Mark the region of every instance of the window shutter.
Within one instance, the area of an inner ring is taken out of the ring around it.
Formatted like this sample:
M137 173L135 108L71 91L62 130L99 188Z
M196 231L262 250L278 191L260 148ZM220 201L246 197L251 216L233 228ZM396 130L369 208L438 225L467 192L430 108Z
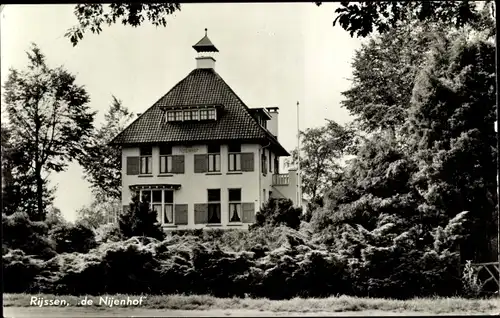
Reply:
M245 223L254 223L255 221L255 214L254 203L242 203L242 222Z
M250 171L254 171L254 153L241 153L241 170L249 172Z
M202 173L207 172L208 168L208 156L204 154L197 154L199 155L194 155L194 172L197 173Z
M188 223L188 204L178 204L176 205L175 206L175 213L174 211L175 224L183 225L187 225Z
M195 224L204 224L208 223L208 204L196 204L194 205L195 219Z
M127 157L126 160L126 166L127 164L126 170L126 174L129 175L139 175L140 171L140 157Z
M173 156L172 157L172 173L178 173L183 174L184 172L184 155L175 155Z

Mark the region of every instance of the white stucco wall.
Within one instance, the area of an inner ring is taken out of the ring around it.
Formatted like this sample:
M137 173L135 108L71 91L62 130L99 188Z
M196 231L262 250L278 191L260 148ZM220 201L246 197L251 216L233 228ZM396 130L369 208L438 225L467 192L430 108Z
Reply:
M139 148L123 148L122 153L122 205L129 205L131 197L130 185L165 184L180 184L182 188L174 191L174 204L188 204L188 225L172 226L177 229L214 227L213 225L199 224L194 224L194 204L207 203L207 189L221 189L221 221L222 227L233 227L248 228L248 223L236 226L232 224L228 226L229 217L228 208L228 189L235 188L241 188L242 202L254 202L255 211L258 211L260 198L259 189L259 182L260 160L259 153L260 145L252 144L242 144L241 152L254 152L254 172L228 172L228 149L226 145L221 145L221 173L194 173L194 155L207 153L207 145L196 145L188 147L172 146L172 155L184 154L185 168L184 174L177 174L159 175L159 147L153 147L152 156L152 176L126 175L126 156L139 156ZM269 181L269 187L265 181L266 191L269 191L271 179L269 172L265 179Z

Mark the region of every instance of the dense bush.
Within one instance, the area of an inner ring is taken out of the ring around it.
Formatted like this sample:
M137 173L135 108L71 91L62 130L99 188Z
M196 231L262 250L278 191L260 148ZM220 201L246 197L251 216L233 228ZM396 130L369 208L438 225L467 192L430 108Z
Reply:
M9 250L2 256L3 266L3 282L4 292L11 293L21 293L30 292L33 288L35 284L35 277L40 273L42 266L42 261L27 256L22 250L16 249L14 250Z
M118 222L120 231L124 237L129 238L135 236L145 236L158 239L162 239L166 236L157 220L157 214L155 211L151 210L148 202L141 202L138 195L133 197L128 209L119 216Z
M255 223L251 226L252 228L266 226L277 226L284 225L294 229L298 229L301 223L302 209L300 208L294 208L293 203L290 199L282 199L270 198L264 205L256 214L256 219Z
M49 238L56 244L56 253L71 253L73 252L84 253L97 246L95 235L91 228L87 225L80 222L73 224L69 223L56 225L50 232Z
M3 244L5 248L16 249L22 250L25 254L35 256L44 259L50 258L56 255L54 242L49 239L48 235L49 227L43 222L30 220L28 214L23 212L17 212L7 216L2 213L3 239Z
M95 237L96 241L99 245L101 243L116 242L121 241L123 238L118 225L114 223L111 223L107 224L101 225L95 229Z

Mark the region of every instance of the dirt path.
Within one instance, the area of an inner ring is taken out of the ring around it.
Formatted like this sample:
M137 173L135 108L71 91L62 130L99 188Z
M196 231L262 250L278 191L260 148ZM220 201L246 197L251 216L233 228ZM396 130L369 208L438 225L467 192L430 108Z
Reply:
M105 308L101 309L96 307L82 308L71 307L67 308L49 307L40 308L36 307L3 307L5 318L11 317L13 318L24 317L121 317L201 317L205 316L232 317L248 317L265 316L269 317L278 316L411 316L428 316L434 314L421 312L395 312L373 311L337 312L312 312L308 313L290 312L278 312L251 310L181 310L156 309L136 308ZM459 315L481 315L481 313L456 313ZM445 314L450 315L451 313Z

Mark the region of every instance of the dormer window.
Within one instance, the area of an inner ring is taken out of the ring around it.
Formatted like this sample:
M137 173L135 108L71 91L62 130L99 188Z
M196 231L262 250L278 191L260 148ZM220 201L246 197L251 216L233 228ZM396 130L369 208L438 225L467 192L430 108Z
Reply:
M214 108L206 108L202 109L194 109L172 110L166 110L166 118L167 122L195 121L217 120L217 110Z
M216 118L216 113L215 109L212 109L208 110L208 119L211 120L215 120Z

